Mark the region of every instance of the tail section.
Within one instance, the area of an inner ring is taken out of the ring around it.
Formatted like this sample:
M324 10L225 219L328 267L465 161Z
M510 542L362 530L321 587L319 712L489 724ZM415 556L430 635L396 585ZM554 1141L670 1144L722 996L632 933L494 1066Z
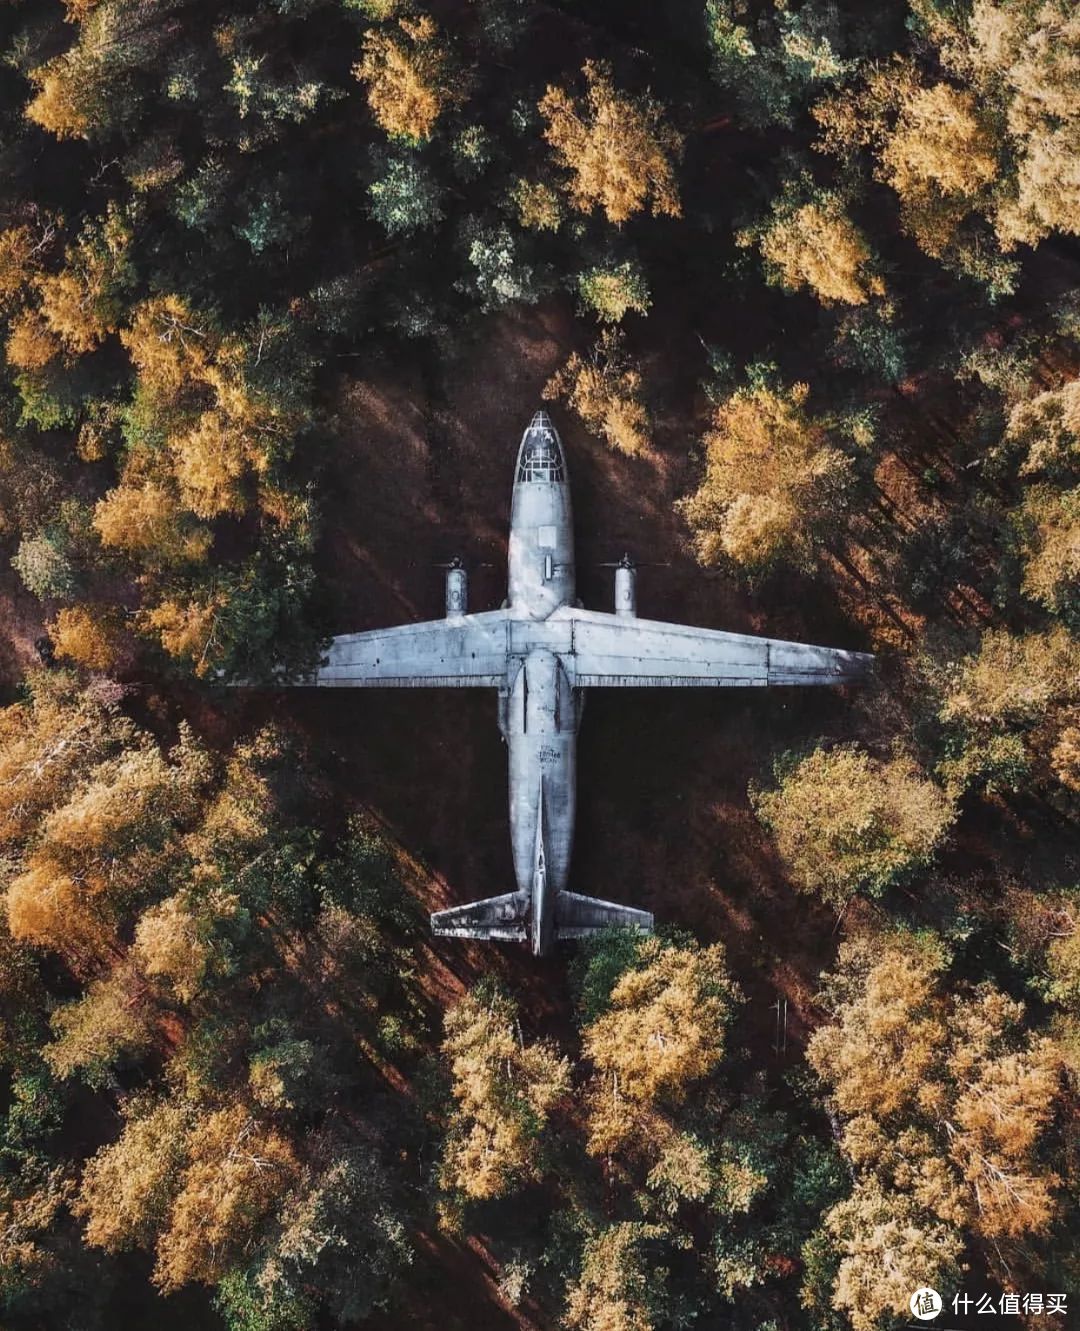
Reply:
M434 935L500 941L525 941L528 937L528 924L530 901L528 893L512 892L432 913L430 919Z
M528 941L533 934L534 951L541 951L538 945L541 928L537 922L534 898L528 893L512 892L433 913L430 918L434 935L494 941ZM642 932L651 932L654 924L653 913L604 900L564 891L554 897L554 938L562 940L584 937L612 927L634 928Z
M552 889L547 872L547 855L544 841L545 815L543 779L538 795L536 832L531 890L520 890L433 913L430 918L434 935L498 941L530 941L534 955L545 956L554 940L580 938L608 928L623 926L650 933L654 922L652 913L600 899Z
M635 928L642 932L651 932L654 925L653 913L588 896L562 891L555 898L555 936L559 939L579 938L613 927Z

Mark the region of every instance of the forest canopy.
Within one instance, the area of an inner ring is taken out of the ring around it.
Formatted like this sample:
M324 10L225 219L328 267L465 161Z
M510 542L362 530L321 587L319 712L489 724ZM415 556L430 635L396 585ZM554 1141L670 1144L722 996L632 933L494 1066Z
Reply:
M1080 1290L1080 835L1080 11L1068 0L467 0L11 0L0 16L0 1322L13 1331L195 1326L234 1331L505 1325L573 1331L894 1331L916 1287L1006 1295ZM595 703L594 792L574 865L598 893L654 909L656 936L609 931L536 968L525 954L429 940L425 911L507 889L504 832L484 806L494 765L460 709L331 708L277 688L310 672L331 633L427 617L425 590L460 544L481 571L498 560L514 437L543 400L558 419L578 487L579 584L592 595L624 548L656 563L657 617L875 652L876 673L859 693Z

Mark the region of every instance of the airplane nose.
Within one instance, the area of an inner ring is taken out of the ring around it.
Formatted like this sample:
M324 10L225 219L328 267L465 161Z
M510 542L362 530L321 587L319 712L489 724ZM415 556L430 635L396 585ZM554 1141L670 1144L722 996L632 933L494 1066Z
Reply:
M519 453L516 480L520 482L534 481L563 482L566 476L565 458L559 434L546 411L541 409L536 411L523 435Z

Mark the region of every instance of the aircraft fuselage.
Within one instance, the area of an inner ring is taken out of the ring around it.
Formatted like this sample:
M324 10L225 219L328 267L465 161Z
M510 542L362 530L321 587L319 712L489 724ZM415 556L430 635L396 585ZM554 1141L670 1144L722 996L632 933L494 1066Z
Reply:
M544 623L557 608L575 603L574 544L569 480L561 443L545 414L539 413L523 438L515 473L509 540L508 601L512 653L507 686L500 695L500 725L509 749L509 806L515 875L519 890L531 897L531 942L534 953L545 952L553 934L553 897L566 888L574 835L577 736L582 695L573 689L557 652L562 628Z

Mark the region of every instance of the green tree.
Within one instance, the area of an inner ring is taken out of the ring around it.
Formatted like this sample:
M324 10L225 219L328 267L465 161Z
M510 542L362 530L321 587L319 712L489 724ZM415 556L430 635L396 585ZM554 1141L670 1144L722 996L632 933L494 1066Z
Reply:
M645 315L652 303L645 275L639 264L632 260L626 260L618 264L596 265L582 272L578 278L578 287L583 303L594 312L602 323L619 323L629 311Z
M443 218L442 193L429 167L413 155L382 158L378 163L379 172L369 186L372 214L390 236L435 226Z
M752 9L741 0L706 0L705 14L713 77L720 86L734 95L740 120L753 128L764 128L772 124L792 125L798 106L815 91L839 80L848 72L848 62L841 57L840 8L827 0L804 5L795 11L778 2Z

